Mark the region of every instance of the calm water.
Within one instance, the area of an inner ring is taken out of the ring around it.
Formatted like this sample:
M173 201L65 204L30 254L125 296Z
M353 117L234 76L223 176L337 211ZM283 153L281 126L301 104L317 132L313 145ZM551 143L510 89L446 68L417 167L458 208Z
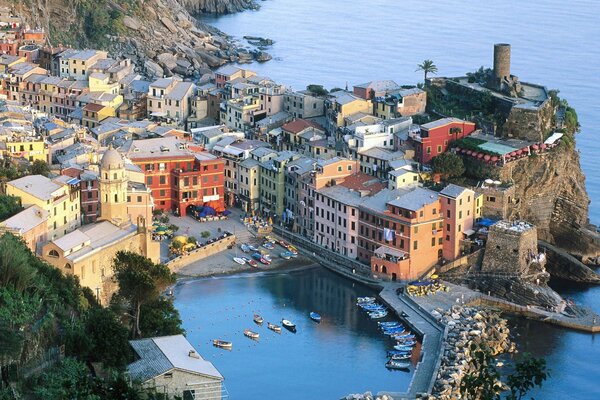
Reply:
M225 377L225 383L232 399L284 398L289 399L337 399L349 393L385 390L405 391L408 387L413 372L389 371L385 368L386 352L393 344L377 330L377 325L354 305L357 296L373 295L372 291L320 267L307 270L281 273L263 273L190 281L177 288L175 305L180 311L188 338L204 358L210 360ZM284 329L278 334L267 329L267 321L280 325L283 317L297 324L297 334ZM209 342L216 337L233 342L233 351L214 348ZM258 342L244 337L243 331L248 328L261 334ZM322 316L322 322L317 324L308 318L309 311L318 311ZM265 319L263 326L258 326L251 320L255 312Z
M401 84L411 84L421 80L423 76L414 69L424 59L433 59L439 68L439 76L456 76L484 65L492 67L493 42L507 42L512 44L512 72L522 80L560 89L561 94L578 112L582 130L578 140L582 166L587 177L587 189L592 201L590 216L592 223L600 224L600 142L597 138L600 121L600 79L598 74L600 61L600 25L598 21L600 2L596 0L548 1L494 0L484 1L358 0L266 0L259 11L251 11L208 20L220 29L240 39L244 35L254 35L272 38L277 42L269 51L276 58L270 62L250 66L261 74L301 90L309 83L323 84L328 88L355 84L377 79L392 79ZM551 379L535 398L561 398L600 399L600 387L597 381L600 376L600 340L590 335L581 334L532 323L518 323L523 347L546 357L553 372ZM600 312L600 288L580 289L560 289L579 302L590 305L595 311Z

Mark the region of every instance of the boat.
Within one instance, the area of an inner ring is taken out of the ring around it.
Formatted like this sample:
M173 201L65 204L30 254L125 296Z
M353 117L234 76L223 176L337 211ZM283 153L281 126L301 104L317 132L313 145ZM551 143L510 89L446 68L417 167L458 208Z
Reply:
M321 317L318 313L314 312L310 312L310 314L309 315L312 320L316 322L321 322Z
M407 351L395 350L388 350L387 352L387 356L390 357L394 355L408 355L412 354L412 350Z
M386 364L386 367L390 369L407 370L409 370L410 366L410 363L406 362L402 362L393 360L389 360Z
M388 314L388 312L386 311L378 311L376 312L371 312L368 314L371 319L378 319L386 317Z
M258 247L255 246L250 244L247 244L247 249L248 247L249 251L256 252L259 250Z
M287 249L288 245L289 247L289 242L288 244L285 240L279 240L278 243L282 247Z
M394 337L397 339L414 339L415 337L415 335L408 333L406 334L402 333L399 333L394 335Z
M398 341L397 343L398 345L407 346L412 346L416 345L416 341L412 340L408 340L406 341Z
M247 329L245 330L244 331L244 335L252 339L258 339L259 337L259 333L251 331L252 330Z
M398 322L389 322L385 321L387 322L378 322L378 325L381 327L389 327L402 326L402 323Z
M265 321L264 320L260 315L256 314L254 314L253 319L254 322L260 325L261 324Z
M376 298L374 297L358 297L357 299L357 303L374 303L376 300Z
M394 348L395 350L406 351L411 351L413 348L413 346L407 346L399 345L395 345Z
M285 251L280 253L280 257L286 260L292 259L293 255L292 253L288 251Z
M390 356L390 360L399 361L406 360L411 358L411 355L409 354L394 354Z
M262 248L263 247L270 250L274 249L274 245L270 242L265 242L262 244Z
M281 333L281 327L277 325L270 323L268 323L268 329L272 330L278 333Z
M254 260L250 258L246 257L242 257L246 263L252 267L258 267L258 263Z
M277 240L271 236L269 235L268 235L264 237L265 241L269 242L273 244L276 243Z
M231 342L215 339L211 341L215 347L230 349L232 348L232 342Z
M263 257L263 255L257 252L252 254L252 257L256 260L263 264L268 265L272 262L271 261Z
M299 254L298 253L298 251L296 247L290 244L286 247L288 251L295 255Z
M244 259L239 257L235 257L233 258L234 262L235 262L241 265L245 265L245 263L246 263Z
M248 244L244 243L245 244L241 244L240 247L243 252L246 253L250 252L251 250Z
M282 319L282 325L287 329L293 332L296 332L296 325L290 321L286 319Z

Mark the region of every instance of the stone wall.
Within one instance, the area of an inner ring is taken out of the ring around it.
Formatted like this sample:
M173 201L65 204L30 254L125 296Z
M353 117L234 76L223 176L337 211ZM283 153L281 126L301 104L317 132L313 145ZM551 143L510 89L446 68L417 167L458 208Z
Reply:
M482 211L483 216L498 219L505 219L508 217L511 205L514 198L515 188L511 186L507 188L495 187L477 188L477 192L482 193L484 196Z
M215 242L194 250L186 254L169 261L165 265L173 272L177 272L183 267L202 259L213 255L225 250L229 247L235 244L236 239L235 235L232 235Z
M536 142L540 143L544 141L546 134L551 130L552 124L552 118L554 114L554 110L549 99L538 108L512 107L502 128L502 132L503 136Z
M520 276L524 274L528 269L532 257L538 254L537 243L537 233L535 227L525 223L520 223L523 225L516 225L505 221L501 221L490 228L485 250L482 267L482 273L493 273Z

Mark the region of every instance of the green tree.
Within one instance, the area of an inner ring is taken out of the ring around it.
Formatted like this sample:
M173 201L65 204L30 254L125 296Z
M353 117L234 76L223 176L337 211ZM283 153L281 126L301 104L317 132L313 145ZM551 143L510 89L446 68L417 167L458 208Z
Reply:
M116 255L113 264L116 279L119 285L119 289L118 294L124 299L128 300L133 314L134 322L132 328L132 337L138 337L142 335L140 328L140 318L142 305L155 301L159 298L162 291L175 282L175 275L164 264L155 264L149 259L133 252L119 251Z
M48 177L50 170L48 165L45 161L41 160L36 160L31 164L30 169L30 174L35 175L42 175L46 177Z
M0 287L5 288L11 288L18 292L22 292L36 284L36 278L37 274L36 270L30 263L31 254L21 239L9 233L6 233L0 237Z
M178 311L174 306L171 300L162 297L150 303L142 304L140 327L144 337L163 336L180 334L185 333L181 326L182 322Z
M451 152L447 152L441 154L437 156L432 159L432 163L433 171L440 174L445 181L449 178L461 176L465 171L465 167L463 161L461 157Z
M305 88L313 94L317 96L325 96L329 93L328 92L322 85L310 84Z
M438 68L437 67L432 60L425 60L420 64L418 64L416 71L423 71L424 75L424 81L426 81L428 73L429 74L434 74L438 72Z
M8 195L0 194L0 222L14 215L23 210L21 203L20 198L14 196Z
M128 341L128 330L117 319L112 310L100 307L91 310L87 316L85 323L85 328L86 334L90 341L90 360L101 362L108 367L121 368L125 367L131 355L130 348Z

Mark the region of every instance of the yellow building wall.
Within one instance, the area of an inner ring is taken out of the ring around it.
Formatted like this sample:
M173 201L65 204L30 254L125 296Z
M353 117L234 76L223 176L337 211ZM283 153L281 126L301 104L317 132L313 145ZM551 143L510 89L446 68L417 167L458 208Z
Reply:
M88 83L90 92L100 92L104 93L117 94L119 90L119 85L117 82L113 83L109 83L109 78L104 79L100 79L90 76L88 79ZM121 101L122 103L122 98Z
M6 151L8 156L19 158L17 157L22 157L32 162L36 160L47 161L47 149L43 140L38 141L29 141L7 142L6 145L7 150Z

